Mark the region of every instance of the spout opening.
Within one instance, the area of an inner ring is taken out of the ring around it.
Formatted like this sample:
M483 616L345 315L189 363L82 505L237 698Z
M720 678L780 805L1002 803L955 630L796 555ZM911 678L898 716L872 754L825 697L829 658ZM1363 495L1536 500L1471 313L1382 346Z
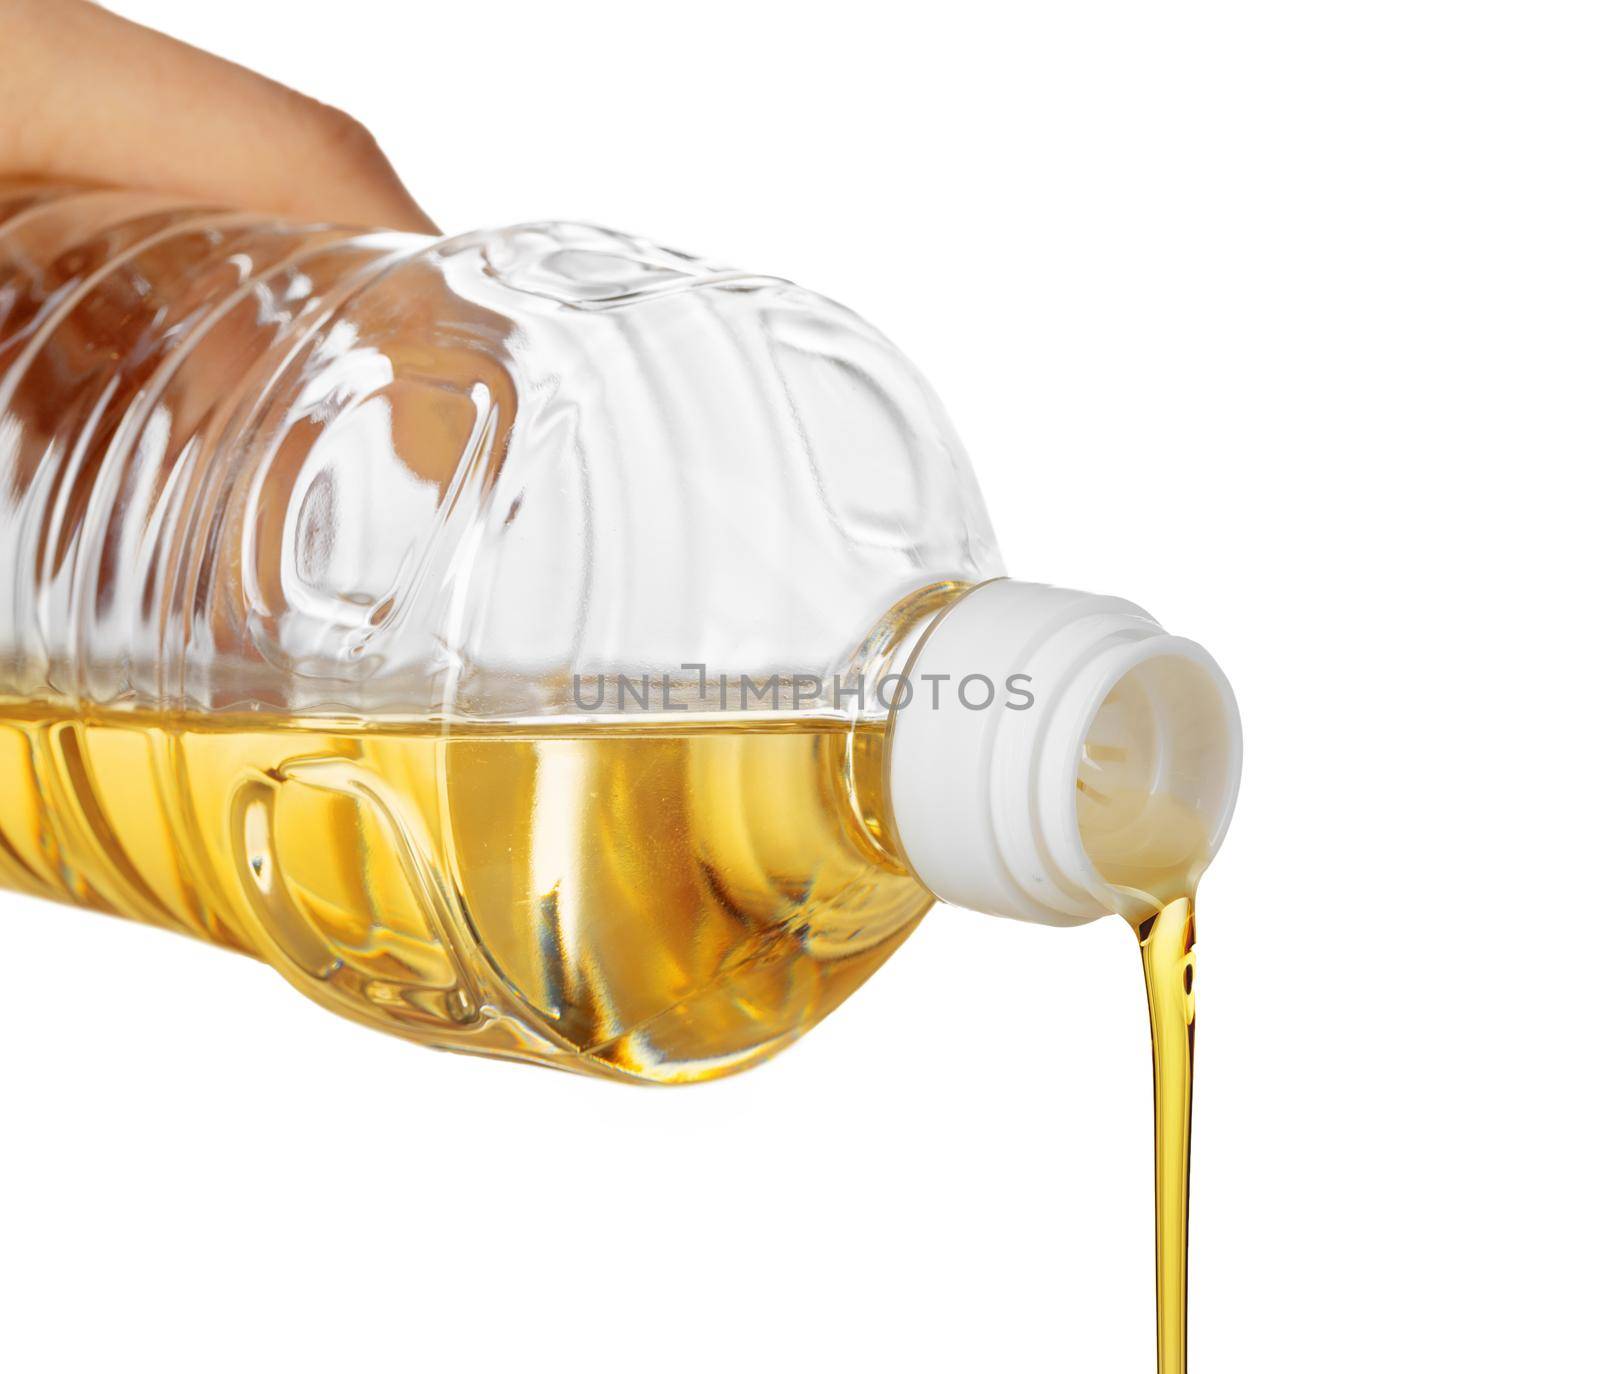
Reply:
M1077 746L1070 803L1074 833L1087 862L1107 890L1107 903L1130 917L1189 894L1221 844L1237 794L1240 760L1237 708L1229 684L1208 654L1193 643L1164 636L1127 645L1112 653L1102 669L1103 690Z
M1158 906L1189 893L1223 839L1237 794L1241 753L1237 706L1225 677L1205 649L1168 634L1138 606L1119 599L1000 579L967 592L930 626L907 669L927 680L958 683L977 674L1027 691L981 710L937 709L923 692L896 711L888 763L897 839L908 869L940 898L972 909L1054 925L1080 924L1114 912L1138 921Z

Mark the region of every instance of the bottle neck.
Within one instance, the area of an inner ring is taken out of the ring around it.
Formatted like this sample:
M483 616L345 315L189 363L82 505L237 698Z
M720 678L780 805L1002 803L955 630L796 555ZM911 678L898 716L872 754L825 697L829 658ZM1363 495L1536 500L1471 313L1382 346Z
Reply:
M892 713L885 760L886 793L893 843L912 872L940 899L981 911L1051 924L1077 924L1114 912L1135 919L1190 891L1222 841L1237 793L1242 751L1238 712L1230 686L1211 656L1194 642L1169 635L1141 608L1118 599L1002 579L975 587L940 613L924 631L905 665L910 687Z

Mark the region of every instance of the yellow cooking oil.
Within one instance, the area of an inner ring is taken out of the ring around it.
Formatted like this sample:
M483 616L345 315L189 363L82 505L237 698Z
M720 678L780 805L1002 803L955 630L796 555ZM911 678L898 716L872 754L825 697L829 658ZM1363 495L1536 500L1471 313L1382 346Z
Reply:
M0 702L0 883L19 891L131 917L265 959L319 1003L348 1017L427 1044L645 1082L688 1082L714 1077L766 1058L805 1032L858 987L908 935L933 899L897 858L883 796L885 725L823 717L639 718L552 725L301 719L267 715L63 710ZM1102 874L1153 910L1135 919L1150 1010L1154 1062L1157 1334L1160 1374L1186 1371L1188 1184L1194 1021L1193 856L1198 819L1176 802L1106 785L1116 758L1087 759L1078 779L1080 831Z
M1152 1035L1154 1100L1156 1301L1158 1365L1160 1374L1186 1374L1187 1359L1189 1179L1194 1037L1194 925L1192 896L1168 901L1156 914L1136 927L1143 961Z
M1186 1374L1187 1354L1189 1176L1194 1054L1195 889L1198 879L1194 856L1208 852L1204 823L1196 811L1172 795L1130 785L1122 771L1131 763L1116 744L1098 744L1092 733L1076 777L1080 836L1098 871L1130 900L1129 919L1139 943L1150 1019L1153 1063L1156 1323L1159 1374ZM1121 709L1118 687L1108 698L1109 715Z
M897 948L933 900L883 846L879 783L884 727L827 718L666 721L659 716L555 726L312 721L250 715L54 712L20 703L0 707L0 882L26 892L115 912L259 956L332 1011L426 1043L624 1078L678 1082L712 1077L770 1056L830 1012Z

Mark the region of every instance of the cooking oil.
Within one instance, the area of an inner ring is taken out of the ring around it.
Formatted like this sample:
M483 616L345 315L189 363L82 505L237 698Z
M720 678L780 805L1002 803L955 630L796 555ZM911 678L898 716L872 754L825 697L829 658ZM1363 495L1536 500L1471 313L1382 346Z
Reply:
M1155 1253L1158 1367L1161 1374L1183 1374L1187 1369L1187 1336L1189 1180L1194 1038L1194 926L1192 897L1182 897L1166 903L1157 914L1136 927L1142 956L1152 1035L1155 1162Z
M1196 856L1207 852L1204 820L1193 808L1169 792L1152 789L1119 739L1118 728L1139 705L1129 699L1135 685L1124 681L1111 689L1087 737L1076 777L1079 834L1097 869L1134 903L1129 919L1139 942L1151 1029L1153 1072L1156 1314L1158 1365L1161 1374L1183 1374L1187 1369L1187 1284L1190 1146L1193 1084Z
M881 724L741 718L737 724L645 721L557 726L364 723L128 712L58 714L16 703L0 711L0 880L23 891L133 917L263 958L327 1008L422 1042L620 1077L677 1082L712 1077L766 1057L816 1023L876 969L909 933L933 899L875 839Z
M766 1058L821 1019L870 975L910 932L933 899L894 857L880 788L885 734L882 723L740 717L737 722L640 720L548 726L266 719L247 714L67 713L16 702L0 708L0 882L24 892L132 917L265 959L330 1010L425 1043L618 1077L675 1083L709 1078ZM1191 877L1170 855L1193 854L1195 817L1171 802L1152 818L1149 803L1106 784L1119 759L1091 746L1078 780L1082 832L1101 869L1129 891L1163 902L1153 916L1134 921L1145 970L1154 1060L1157 1332L1161 1374L1186 1370L1188 1183L1194 1012L1194 919Z

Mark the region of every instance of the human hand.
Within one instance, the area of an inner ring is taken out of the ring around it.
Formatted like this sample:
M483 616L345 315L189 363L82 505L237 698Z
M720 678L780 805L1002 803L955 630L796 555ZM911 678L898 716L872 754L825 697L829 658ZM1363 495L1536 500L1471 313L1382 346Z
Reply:
M370 133L352 117L248 70L78 0L0 0L0 178L54 180L171 191L197 201L275 212L296 218L438 233L407 191Z

